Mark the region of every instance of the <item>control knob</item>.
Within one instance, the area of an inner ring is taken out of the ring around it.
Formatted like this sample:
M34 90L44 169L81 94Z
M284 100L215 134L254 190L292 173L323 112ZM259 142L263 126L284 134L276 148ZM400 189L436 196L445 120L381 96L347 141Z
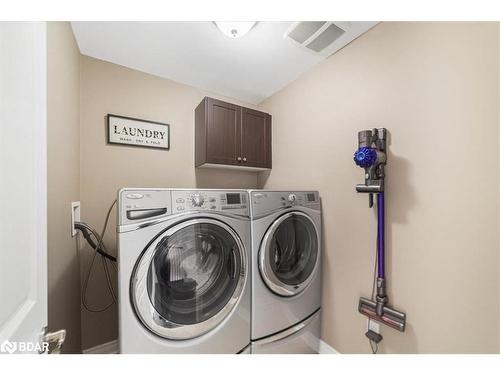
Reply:
M296 195L294 194L290 194L288 197L288 201L291 203L295 202L296 200Z
M191 199L193 206L197 207L201 207L202 206L204 202L204 198L199 194L193 194L191 197Z

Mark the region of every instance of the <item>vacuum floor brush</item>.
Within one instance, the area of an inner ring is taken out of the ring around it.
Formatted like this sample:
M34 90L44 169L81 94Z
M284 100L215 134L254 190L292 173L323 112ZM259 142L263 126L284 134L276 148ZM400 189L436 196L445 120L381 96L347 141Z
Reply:
M377 219L378 223L377 238L377 264L376 293L375 300L364 298L360 298L358 308L359 312L374 320L400 331L404 333L406 321L406 314L388 307L388 298L386 294L385 253L385 220L384 197L384 189L385 167L387 159L386 151L387 143L387 131L384 127L379 129L365 130L358 133L358 149L354 155L355 164L365 169L365 183L356 185L356 192L369 193L369 206L373 208L373 197L375 193L377 197ZM366 336L369 337L370 330Z

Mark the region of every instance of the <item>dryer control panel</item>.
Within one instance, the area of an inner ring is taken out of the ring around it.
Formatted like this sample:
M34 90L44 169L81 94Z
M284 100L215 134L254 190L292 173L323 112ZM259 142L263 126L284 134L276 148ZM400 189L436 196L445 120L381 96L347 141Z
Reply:
M251 207L252 216L257 217L272 211L280 209L285 209L297 206L300 207L307 207L318 210L320 209L319 194L317 191L278 191L258 190L250 191Z
M178 213L186 211L221 211L238 215L249 216L249 211L246 192L236 191L223 191L201 190L195 190L191 191L187 190L177 191L173 190L172 193L172 204L174 213Z

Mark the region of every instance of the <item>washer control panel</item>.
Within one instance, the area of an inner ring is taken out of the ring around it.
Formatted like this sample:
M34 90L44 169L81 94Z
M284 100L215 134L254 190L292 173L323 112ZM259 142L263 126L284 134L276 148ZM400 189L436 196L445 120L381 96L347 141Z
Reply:
M287 191L270 191L262 190L260 191L251 191L250 195L251 203L252 216L258 216L271 211L298 206L308 207L319 210L320 206L319 199L319 193L315 191L285 192Z
M249 217L250 211L247 192L240 190L203 190L149 189L142 189L124 188L119 191L118 198L118 219L119 225L123 225L159 219L166 216L178 214L186 212L203 211L226 212L235 215Z
M226 191L196 190L194 191L172 191L172 199L173 213L180 213L186 211L225 211L239 215L248 215L249 211L246 192L237 191Z

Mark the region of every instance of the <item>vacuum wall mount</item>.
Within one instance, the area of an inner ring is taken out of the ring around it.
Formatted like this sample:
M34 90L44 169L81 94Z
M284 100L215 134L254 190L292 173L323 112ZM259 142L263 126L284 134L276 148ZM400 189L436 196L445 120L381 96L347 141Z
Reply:
M377 194L377 262L376 293L375 300L366 298L360 298L358 308L359 312L370 318L402 332L405 330L406 318L406 314L388 307L388 298L386 294L385 253L385 220L384 197L384 188L385 168L387 160L386 147L387 149L387 131L384 127L379 129L363 130L358 133L358 148L354 154L354 162L360 167L364 168L365 174L365 182L356 186L357 193L369 193L369 206L373 207L373 195Z

